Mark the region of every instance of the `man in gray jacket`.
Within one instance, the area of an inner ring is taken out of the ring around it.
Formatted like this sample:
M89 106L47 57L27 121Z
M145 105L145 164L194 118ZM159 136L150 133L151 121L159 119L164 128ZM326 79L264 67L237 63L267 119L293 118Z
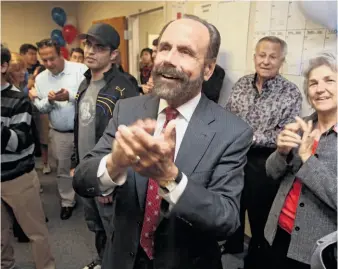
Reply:
M114 229L107 246L102 264L102 268L134 269L146 268L179 269L195 268L204 269L222 269L221 258L218 240L226 238L238 227L239 201L243 183L243 168L245 164L247 151L252 142L252 130L245 122L208 99L201 93L203 80L208 80L213 72L220 44L220 33L210 31L208 23L194 16L186 16L181 19L170 23L163 29L153 72L154 84L153 95L146 95L119 101L115 108L113 117L99 142L91 152L87 154L75 171L74 186L76 192L85 197L93 197L107 194L113 191L115 195L114 201L115 211L110 223Z

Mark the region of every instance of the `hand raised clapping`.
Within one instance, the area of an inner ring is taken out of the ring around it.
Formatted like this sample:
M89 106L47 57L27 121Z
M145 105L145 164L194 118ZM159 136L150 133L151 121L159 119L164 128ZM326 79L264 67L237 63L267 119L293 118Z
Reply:
M282 132L278 135L277 142L277 149L280 154L284 155L288 155L292 148L299 148L298 153L304 163L312 154L312 148L315 140L319 138L320 134L319 129L313 129L313 121L306 122L300 118L296 116L296 122L294 123L287 124ZM301 137L297 132L301 130L303 133Z
M111 155L111 159L117 169L122 169L131 166L135 171L144 176L158 180L169 180L174 178L178 175L178 170L172 159L174 153L176 141L175 125L174 121L169 122L163 134L157 137L152 136L156 126L156 121L147 119L149 120L140 120L130 126L120 125L115 135L115 140L113 143L113 149Z

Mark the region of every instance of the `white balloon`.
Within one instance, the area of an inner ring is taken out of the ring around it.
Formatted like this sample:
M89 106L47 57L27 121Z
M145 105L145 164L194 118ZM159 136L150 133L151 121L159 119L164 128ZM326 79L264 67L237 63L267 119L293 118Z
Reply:
M301 10L307 18L318 24L322 25L327 28L331 30L336 30L337 28L337 1L327 1L329 0L321 1L307 1L303 0L298 2Z
M76 27L77 29L77 20L75 16L68 16L67 14L67 19L65 25L72 25Z

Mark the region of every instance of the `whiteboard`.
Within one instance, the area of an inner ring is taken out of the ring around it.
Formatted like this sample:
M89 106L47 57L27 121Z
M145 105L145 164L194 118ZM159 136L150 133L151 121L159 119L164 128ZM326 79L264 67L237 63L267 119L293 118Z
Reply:
M226 72L227 85L224 87L227 92L221 94L221 103L223 104L229 95L233 85L239 77L246 74L255 72L253 61L253 57L255 46L259 39L265 36L270 35L277 36L286 41L288 48L288 52L285 63L280 72L285 77L296 84L302 93L303 91L303 83L302 70L309 58L314 56L318 52L325 50L337 51L337 30L329 30L320 25L313 22L304 16L299 7L298 1L236 1L210 2L203 2L194 4L194 14L203 18L216 26L220 33L222 39L217 63L224 68ZM302 115L307 115L313 112L305 99L304 100L303 104Z
M218 2L201 2L203 3L196 4L194 8L194 14L199 17L203 19L212 24L216 25L217 21L217 14L218 14L217 10Z
M265 35L273 35L285 40L288 46L288 52L285 64L282 70L282 74L300 76L305 63L307 62L310 57L325 49L332 49L336 52L336 40L337 36L336 31L330 31L306 18L304 16L299 7L299 2L295 1L268 1L264 2L255 2L254 23L254 33L251 42L253 49L259 38ZM252 65L250 70L254 70Z
M249 23L250 6L250 2L225 2L223 3L219 3L218 8L217 21L216 25L220 33L221 37L221 43L220 56L218 62L219 65L228 70L245 70L246 68L247 35L248 31ZM227 22L223 22L225 17ZM240 10L240 16L238 15Z

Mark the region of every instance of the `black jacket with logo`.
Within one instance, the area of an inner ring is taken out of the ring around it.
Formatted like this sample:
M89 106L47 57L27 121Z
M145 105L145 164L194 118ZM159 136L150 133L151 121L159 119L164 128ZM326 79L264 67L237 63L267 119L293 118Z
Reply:
M99 91L96 104L100 106L96 106L95 129L95 144L100 139L110 120L112 118L115 105L118 100L139 95L136 79L128 73L123 73L119 71L115 64L111 69L104 74L104 80L106 81L106 85ZM88 88L91 78L91 70L86 70L88 71L84 74L85 78L80 85L76 98L74 128L74 151L72 157L72 168L75 168L79 162L78 146L79 116L79 101Z

